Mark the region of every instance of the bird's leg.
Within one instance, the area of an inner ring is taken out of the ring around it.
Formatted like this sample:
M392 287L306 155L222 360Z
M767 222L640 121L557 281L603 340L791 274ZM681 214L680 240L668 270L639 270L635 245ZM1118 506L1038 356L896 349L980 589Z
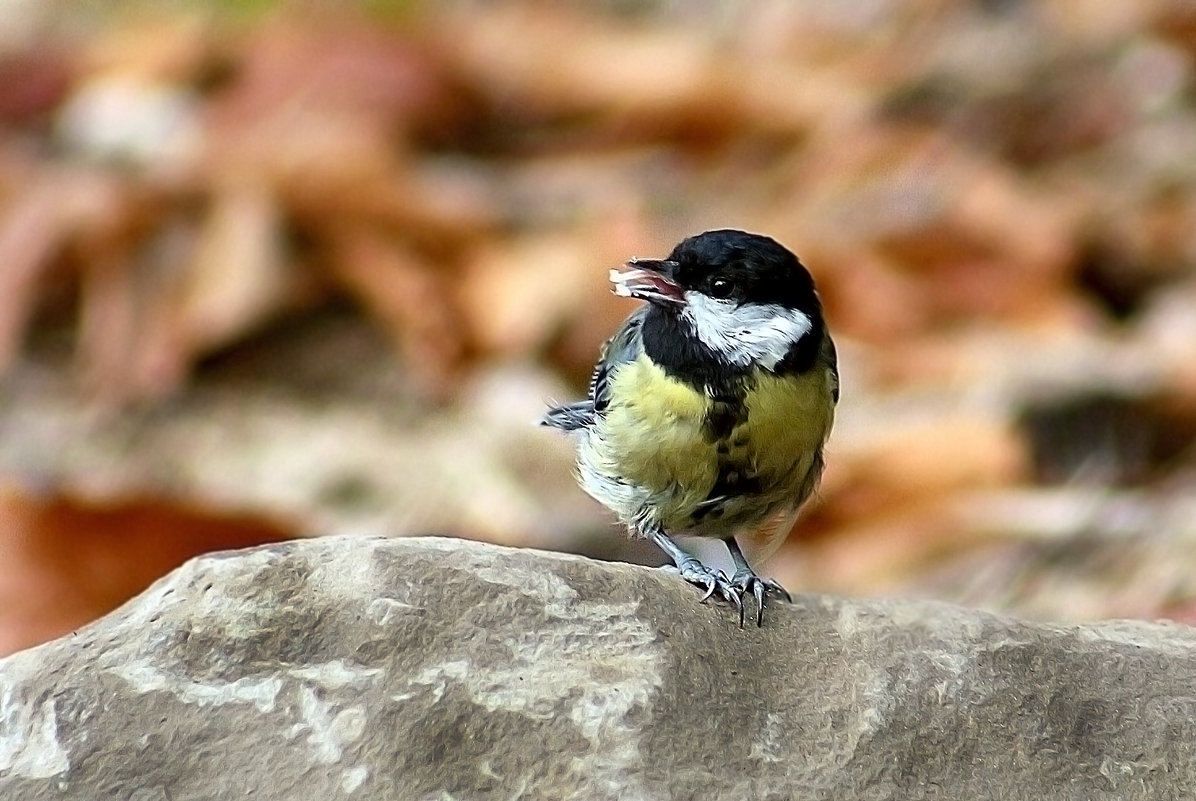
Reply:
M741 596L750 594L756 599L757 607L757 623L758 627L762 626L764 606L766 594L770 591L776 592L784 596L787 601L792 602L792 598L786 589L774 580L760 578L750 566L733 536L725 540L735 567L735 571L729 582ZM741 611L741 628L742 626L742 609Z
M682 578L707 591L700 601L704 602L717 592L720 597L733 603L739 611L741 628L744 614L741 593L734 588L723 571L710 568L678 546L664 531L657 526L650 532L650 538L674 563Z

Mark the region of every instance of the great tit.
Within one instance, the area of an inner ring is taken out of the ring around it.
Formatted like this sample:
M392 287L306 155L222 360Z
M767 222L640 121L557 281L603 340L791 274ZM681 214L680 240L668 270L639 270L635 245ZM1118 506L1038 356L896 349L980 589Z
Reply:
M801 506L814 491L824 467L823 448L832 426L839 385L835 347L825 324L812 277L794 254L769 237L736 230L713 230L682 240L664 260L633 259L610 275L616 294L648 301L630 316L605 346L585 400L548 410L541 423L577 434L578 479L582 489L615 513L632 535L652 540L673 561L683 578L705 590L704 601L715 594L737 606L742 629L745 596L755 597L757 624L762 626L765 597L771 591L790 597L777 582L759 577L748 562L767 558L783 543ZM675 543L678 534L721 539L729 549L734 575L709 567Z

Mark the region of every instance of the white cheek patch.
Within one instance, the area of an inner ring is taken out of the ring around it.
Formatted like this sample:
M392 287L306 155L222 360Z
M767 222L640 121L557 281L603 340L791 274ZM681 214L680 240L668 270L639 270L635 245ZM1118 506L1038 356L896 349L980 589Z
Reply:
M738 305L735 301L714 299L699 292L685 292L686 305L681 316L688 321L699 340L736 366L746 366L755 363L771 370L784 359L791 347L812 329L810 317L800 311L775 304L752 304Z

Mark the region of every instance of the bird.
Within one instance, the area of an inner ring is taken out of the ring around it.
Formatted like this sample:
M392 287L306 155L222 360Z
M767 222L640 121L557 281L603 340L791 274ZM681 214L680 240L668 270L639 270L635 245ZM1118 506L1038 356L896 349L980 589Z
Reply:
M575 436L578 481L583 490L614 513L632 536L652 541L667 555L682 578L704 590L703 603L715 595L737 607L742 630L747 597L755 600L757 626L763 626L765 600L770 594L792 599L778 582L760 577L750 563L766 559L785 541L800 508L815 491L824 467L824 447L832 428L839 395L837 355L811 274L791 251L767 235L721 228L690 236L675 246L666 259L632 259L609 273L615 294L644 301L604 345L584 400L549 408L540 423ZM722 540L729 552L732 574L708 566L677 543L678 535Z

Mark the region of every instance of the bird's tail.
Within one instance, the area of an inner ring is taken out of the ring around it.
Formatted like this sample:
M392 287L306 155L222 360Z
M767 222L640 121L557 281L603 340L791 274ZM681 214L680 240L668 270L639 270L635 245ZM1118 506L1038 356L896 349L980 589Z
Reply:
M561 406L552 408L541 418L540 424L566 431L573 431L590 427L594 422L595 412L593 402L589 400L584 400Z

